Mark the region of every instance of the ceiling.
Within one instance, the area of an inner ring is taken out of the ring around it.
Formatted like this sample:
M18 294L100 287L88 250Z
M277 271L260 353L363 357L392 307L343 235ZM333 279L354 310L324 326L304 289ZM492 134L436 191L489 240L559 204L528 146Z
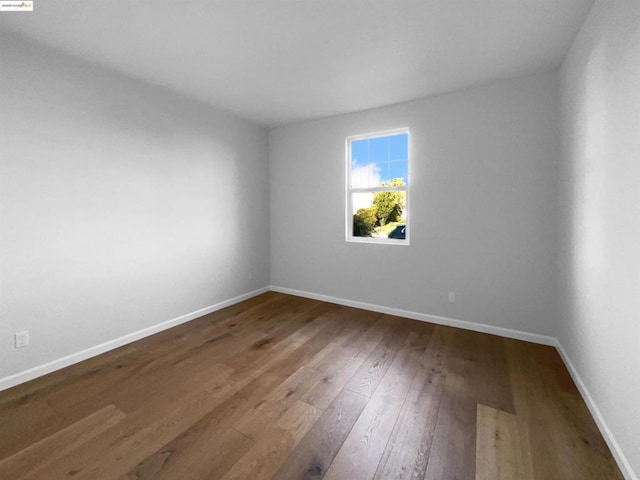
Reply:
M558 67L590 10L594 0L210 0L96 1L80 0L34 0L34 12L0 12L0 29L13 31L89 61L95 62L142 80L160 85L267 127L367 109L420 98Z

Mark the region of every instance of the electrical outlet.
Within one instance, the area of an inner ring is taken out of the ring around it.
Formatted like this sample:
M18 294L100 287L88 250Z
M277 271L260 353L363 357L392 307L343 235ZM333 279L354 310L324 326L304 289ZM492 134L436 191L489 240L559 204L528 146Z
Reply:
M15 341L15 348L20 348L28 345L29 343L29 331L24 330L26 331L16 332L14 337Z
M456 293L454 292L449 292L448 297L449 304L450 303L455 303L456 301Z

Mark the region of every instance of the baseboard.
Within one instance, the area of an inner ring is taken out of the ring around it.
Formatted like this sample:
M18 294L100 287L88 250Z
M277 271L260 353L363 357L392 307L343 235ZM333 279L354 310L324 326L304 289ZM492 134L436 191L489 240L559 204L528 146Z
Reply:
M79 362L117 348L192 320L240 302L269 291L270 287L264 287L195 311L163 322L120 337L58 359L0 379L0 391L4 390Z
M362 302L299 290L276 286L271 285L271 290L277 292L319 300L331 303L383 313L417 320L432 323L485 333L551 346L556 346L557 342L557 338L517 330L466 321L445 317L411 311Z
M575 368L568 355L558 340L556 340L556 348L561 356L572 378L584 400L602 435L606 442L626 480L639 480L639 477L634 473L630 464L608 426L598 407L578 372Z

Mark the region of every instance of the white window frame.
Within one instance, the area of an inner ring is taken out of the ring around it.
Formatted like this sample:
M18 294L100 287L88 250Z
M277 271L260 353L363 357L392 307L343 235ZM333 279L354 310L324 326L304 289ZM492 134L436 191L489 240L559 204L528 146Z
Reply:
M407 227L411 226L409 220L410 210L410 182L411 160L411 135L408 127L401 128L349 136L345 138L346 166L346 216L345 223L346 241L353 243L361 243L391 245L406 246L410 245L410 240L411 228L408 229L405 240L382 238L353 236L353 212L352 201L353 193L370 193L389 191L404 191L406 196L405 199L405 219ZM407 133L407 178L405 182L405 186L391 187L351 188L351 172L352 168L351 163L351 145L353 141L383 137L395 135L403 133Z

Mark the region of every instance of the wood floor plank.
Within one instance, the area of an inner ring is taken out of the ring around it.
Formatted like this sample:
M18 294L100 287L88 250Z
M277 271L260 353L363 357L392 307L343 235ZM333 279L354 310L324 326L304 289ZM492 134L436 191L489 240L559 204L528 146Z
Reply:
M320 416L321 411L315 407L300 401L296 402L275 424L249 451L223 478L223 480L266 480L270 479L304 435Z
M32 444L66 426L64 419L45 401L40 398L12 409L5 410L0 417L0 459L7 457Z
M275 301L271 304L259 306L252 310L234 318L231 325L235 325L232 330L228 328L222 331L217 327L210 332L196 344L180 352L178 356L172 358L171 365L192 368L205 361L226 362L257 342L264 347L268 345L269 330L266 326L272 326L287 319L295 318L294 312L307 310L310 305L317 305L317 303L301 302L295 302L289 298L283 298ZM226 348L220 348L222 344Z
M369 365L375 363L369 357L385 337L385 335L391 327L391 323L385 317L381 317L355 340L344 347L340 353L330 357L326 357L318 362L310 361L310 367L325 372L322 377L310 390L303 400L321 409L326 409L329 405L361 368L365 362L369 359ZM362 370L364 376L369 368Z
M425 475L446 378L446 358L454 337L454 329L438 326L435 330L422 357L414 380L374 477L376 479L423 479Z
M146 465L162 465L167 451L172 452L173 464L184 463L181 459L190 457L190 451L197 445L206 443L207 439L221 434L236 423L250 411L260 405L271 390L276 388L293 374L304 360L320 350L335 333L335 326L330 323L317 322L316 324L308 324L302 329L293 334L291 342L279 344L269 350L278 352L262 365L262 370L247 370L244 379L229 377L234 387L226 392L227 398L203 415L168 442L157 447L153 453L140 459L140 466L131 466L134 472Z
M559 419L556 425L564 442L556 442L564 453L563 460L567 465L572 467L574 477L587 478L608 478L614 480L623 480L616 464L611 461L611 455L607 445L599 431L595 422L582 398L572 393L568 393L571 389L563 390L567 385L562 383L563 389L555 393L558 397L556 418Z
M193 444L191 449L181 450L178 456L174 450L169 448L163 449L139 464L128 473L128 478L141 480L145 479L154 480L187 478L191 480L220 480L253 446L255 442L233 429L229 428L219 435L209 437L200 442Z
M267 350L272 346L278 344L283 341L289 341L295 333L303 329L305 325L325 321L330 321L333 312L337 310L337 306L325 303L315 304L308 304L308 308L302 309L296 313L287 318L281 319L279 324L265 336L240 353L226 360L224 363L235 369L239 370L259 361L262 356L262 351Z
M425 480L469 480L475 478L476 434L476 424L477 404L473 387L476 383L476 363L470 361L455 343L461 333L466 337L466 332L456 330L453 344L446 357L447 375L438 413L425 476Z
M376 389L378 384L385 374L410 333L407 326L398 321L397 317L388 317L392 324L390 329L383 339L367 358L359 369L353 376L345 387L347 389L365 396L371 397Z
M98 479L108 479L125 473L134 465L167 442L170 438L174 438L222 401L211 393L226 382L226 378L231 370L227 369L212 381L167 405L163 402L152 402L144 409L127 416L127 422L120 422L51 462L40 467L22 478L27 479L75 478Z
M292 479L309 480L322 478L339 450L368 401L366 397L349 391L343 390L333 401L283 464L273 477L273 480L288 480Z
M165 443L161 444L139 460L138 465L132 467L131 472L146 472L150 470L158 476L165 476L165 472L157 469L166 467L171 471L181 470L187 468L194 451L230 429L233 423L243 416L246 411L253 405L275 384L279 383L280 377L273 374L266 374L258 378L254 379L242 388L216 405L212 405L207 411L203 411L201 415L192 417L191 423L186 425L175 435L166 439ZM171 464L165 461L167 452L171 452Z
M45 397L46 401L62 415L66 417L72 418L78 415L82 417L89 413L96 397L102 395L115 385L132 375L137 371L142 370L145 363L151 356L146 352L137 350L123 357L119 361L103 367L98 367L89 372L85 377L50 394ZM77 406L84 402L89 403L86 409L82 409Z
M89 480L178 479L347 479L454 479L513 478L528 480L623 480L608 447L555 348L376 313L274 292L269 292L0 393L0 478L15 480L85 479Z
M187 469L193 456L194 450L198 450L229 430L234 422L241 418L249 408L257 402L273 386L279 382L281 378L277 375L267 373L253 380L222 401L205 412L183 428L180 432L158 447L131 469L131 473L151 472L157 476L169 476L171 472ZM171 452L171 462L166 462L167 452ZM169 469L167 474L161 469L165 468Z
M15 407L40 398L47 398L52 394L60 393L68 399L82 399L93 387L104 393L110 391L118 380L116 375L111 376L113 382L106 379L104 375L111 375L113 370L117 370L123 377L128 375L127 368L129 364L138 371L150 368L146 363L150 359L157 359L159 368L171 358L170 352L184 354L186 340L199 339L210 329L224 328L226 324L236 322L241 323L248 318L252 318L252 312L258 307L271 308L275 301L281 300L287 296L274 292L269 292L204 316L187 323L100 355L18 386L12 388L0 394L0 414L4 408ZM88 379L93 385L86 390L78 385ZM76 396L79 390L82 396Z
M519 343L507 342L507 350L510 360L509 365L512 382L516 414L519 430L525 434L524 442L528 442L532 462L534 479L570 478L571 472L565 469L560 455L555 447L552 439L549 435L549 428L554 422L554 412L550 405L553 401L551 391L546 385L550 378L535 378L543 373L527 351L526 346Z
M317 381L321 374L313 369L302 367L286 380L263 398L259 403L248 411L239 421L234 424L233 428L244 435L253 440L260 439L269 429L269 427L285 414L294 403L302 397L313 384Z
M621 474L591 417L584 402L578 395L574 395L563 376L555 371L560 367L556 361L557 351L548 347L543 347L513 340L506 340L507 350L509 356L517 419L521 430L526 431L533 465L534 477L543 479L560 478L572 479L585 478L605 478L618 479L622 478Z
M123 358L139 352L138 346L134 344L121 347L104 354L86 360L61 370L56 371L2 392L0 396L0 416L4 412L38 400L53 392L57 392L66 386L73 386L87 376L95 376L96 372L103 370L107 370L109 366L116 364Z
M200 362L195 354L198 349L205 350L209 353L213 344L228 337L235 339L243 346L248 342L257 341L264 336L252 330L246 317L257 313L283 299L279 297L274 299L267 296L253 298L244 309L234 306L197 319L192 328L182 325L137 342L140 348L118 356L118 361L95 366L82 380L60 388L44 398L64 417L73 420L87 415L98 398L117 404L126 411L131 411L121 400L122 394L132 399L143 399L152 392L147 391L153 380L162 385L166 379L167 368L178 371L182 370L183 375L191 369L198 369L203 363L210 365L219 361L221 357L213 358L209 354L206 359ZM134 392L135 388L147 390L143 392ZM229 349L234 349L233 345L227 343Z
M404 344L406 348L399 351L395 356L391 365L339 451L324 478L329 480L355 478L364 480L372 478L375 473L408 392L410 386L416 373L419 361L415 354L415 350L424 351L426 345L420 343L421 337L413 331L406 339Z
M533 469L528 445L521 437L527 432L521 432L515 415L483 405L478 404L477 411L476 467L475 480L510 480L514 479L533 480Z
M216 363L220 356L211 354L208 361L197 364L170 366L150 372L144 377L144 381L137 375L123 380L114 391L107 393L106 398L128 414L144 407L149 397L157 397L162 398L174 396L177 391L191 388L197 388L197 382L207 381L207 379L218 374L216 370L212 370L207 366L212 364L224 369L229 369L232 374L236 374L234 370L222 363ZM228 339L229 348L241 348L249 344L257 338L257 334L249 334L241 339Z
M386 327L383 326L389 326L388 320L382 319L383 314L376 312L366 311L348 307L340 307L336 314L345 321L346 327L344 333L336 337L331 345L309 362L308 367L313 368L319 371L326 371L342 358L350 355L353 350L363 343L372 330L381 331Z
M451 354L458 363L467 363L466 368L472 372L469 381L473 382L469 390L476 402L515 414L515 410L508 368L506 351L503 338L493 335L463 330L457 330Z
M35 468L42 459L56 459L81 445L124 419L126 415L114 406L110 405L59 431L0 461L0 478L13 479L26 475Z

